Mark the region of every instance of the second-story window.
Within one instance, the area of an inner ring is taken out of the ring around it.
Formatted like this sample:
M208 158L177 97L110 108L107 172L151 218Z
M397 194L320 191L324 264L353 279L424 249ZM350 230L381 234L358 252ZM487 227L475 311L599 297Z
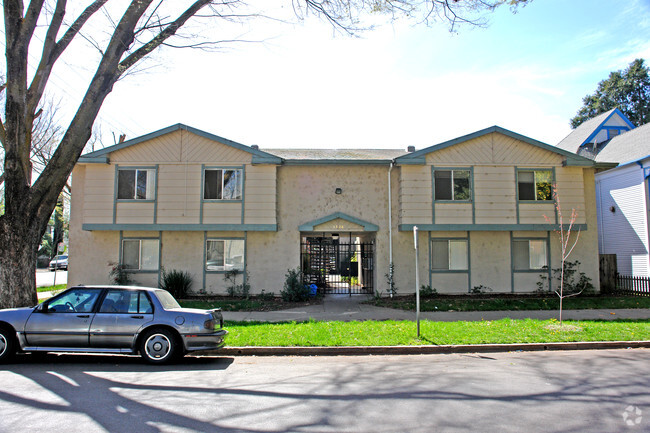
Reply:
M471 200L470 170L435 170L434 173L435 195L435 200L448 200L467 201Z
M121 200L154 200L155 169L120 169L118 171L118 188L117 198Z
M519 200L541 201L547 201L552 200L553 196L552 191L552 172L549 170L524 170L518 172L518 196Z
M209 200L241 200L242 196L242 169L205 169L204 192L204 199Z

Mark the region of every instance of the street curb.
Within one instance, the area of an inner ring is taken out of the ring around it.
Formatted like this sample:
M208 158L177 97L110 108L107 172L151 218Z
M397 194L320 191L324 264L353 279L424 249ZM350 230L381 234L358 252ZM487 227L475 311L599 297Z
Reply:
M219 350L217 355L236 356L355 356L378 355L411 355L434 354L475 353L530 351L590 350L605 349L650 348L650 341L599 341L597 342L564 342L513 344L444 345L434 346L366 346L316 347L226 347Z

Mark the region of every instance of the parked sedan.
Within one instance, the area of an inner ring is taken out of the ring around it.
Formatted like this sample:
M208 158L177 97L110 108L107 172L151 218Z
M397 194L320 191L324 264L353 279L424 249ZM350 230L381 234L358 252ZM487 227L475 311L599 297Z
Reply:
M49 263L49 267L50 271L54 271L58 269L66 270L67 272L68 266L68 256L66 255L56 255Z
M220 309L204 310L182 308L170 293L161 289L153 288L118 286L80 286L71 288L35 307L0 310L0 362L7 360L17 351L30 352L82 352L139 354L148 362L156 364L165 363L193 351L218 349L223 346L227 331L223 329L223 319Z

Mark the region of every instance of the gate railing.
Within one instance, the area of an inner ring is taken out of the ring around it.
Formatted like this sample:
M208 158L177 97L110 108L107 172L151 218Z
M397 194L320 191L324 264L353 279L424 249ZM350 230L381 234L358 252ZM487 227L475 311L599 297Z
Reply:
M340 243L329 238L308 238L301 245L301 267L305 284L315 284L321 293L354 294L373 293L374 289L374 243Z

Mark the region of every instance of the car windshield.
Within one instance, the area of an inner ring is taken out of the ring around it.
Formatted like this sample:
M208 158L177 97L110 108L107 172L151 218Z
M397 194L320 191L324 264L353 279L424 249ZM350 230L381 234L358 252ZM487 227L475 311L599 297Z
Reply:
M156 296L165 310L169 310L173 309L182 308L179 304L170 293L164 290L156 290L155 293Z

